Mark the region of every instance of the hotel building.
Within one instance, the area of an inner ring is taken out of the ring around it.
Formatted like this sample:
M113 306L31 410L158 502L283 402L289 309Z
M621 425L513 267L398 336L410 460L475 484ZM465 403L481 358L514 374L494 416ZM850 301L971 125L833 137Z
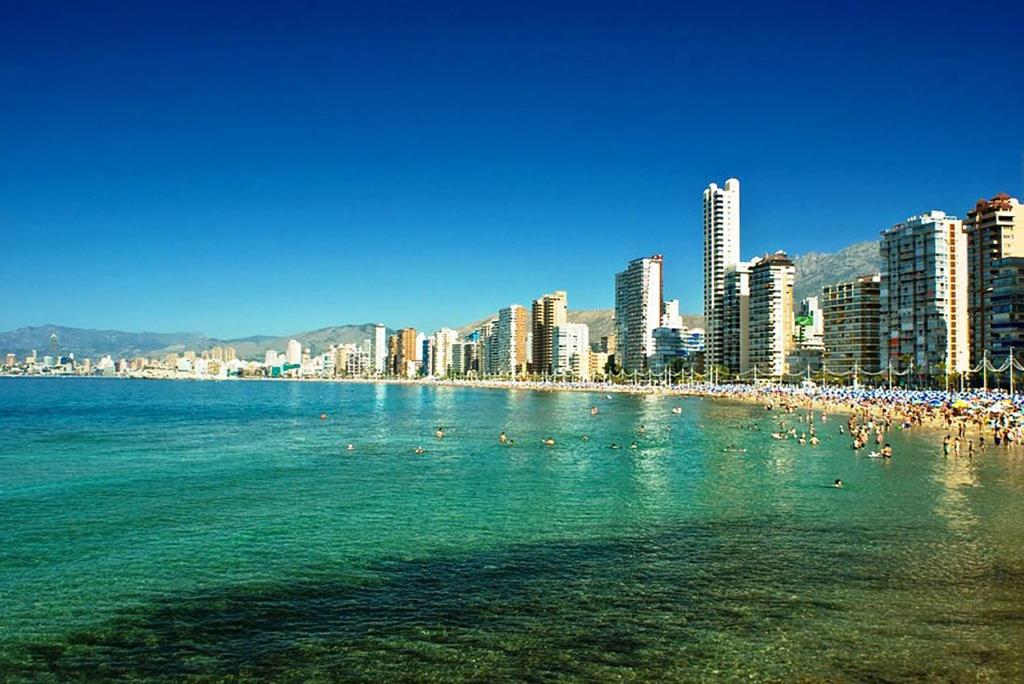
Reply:
M539 374L550 374L554 372L553 345L553 335L555 328L567 325L567 293L563 291L557 291L550 294L546 294L533 302L532 307L532 354L533 372Z
M874 274L823 287L821 300L823 321L824 365L828 371L839 373L851 372L855 370L874 372L880 368L879 353L880 331L880 275Z
M756 372L777 377L788 372L786 360L794 345L793 329L794 325L793 290L795 269L792 261L783 251L765 256L751 266L749 277L749 362Z
M902 370L911 360L919 373L935 373L944 368L951 372L963 372L969 368L967 301L967 248L963 222L940 211L933 211L911 218L883 232L880 247L881 263L880 312L880 366L887 367L890 361L895 369Z
M999 260L1012 257L1024 257L1024 207L1017 199L1002 192L989 200L979 200L963 222L967 238L968 282L968 312L970 323L970 362L973 367L982 360L985 350L993 351L993 301L995 280L999 274Z
M654 349L653 330L660 326L663 303L663 259L660 254L632 260L625 270L615 275L615 313L616 355L623 370L627 372L646 370Z
M724 282L727 269L740 261L740 183L736 178L729 178L721 189L713 182L705 189L703 198L704 246L704 308L706 332L706 360L709 366L723 364L724 330L722 320L722 302L724 295Z

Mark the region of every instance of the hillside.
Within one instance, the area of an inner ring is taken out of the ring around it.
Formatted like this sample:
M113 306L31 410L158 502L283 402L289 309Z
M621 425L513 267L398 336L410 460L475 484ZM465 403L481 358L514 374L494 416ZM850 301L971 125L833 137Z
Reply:
M794 300L798 302L807 296L820 296L822 286L853 279L860 276L878 272L880 267L879 246L877 241L866 241L851 245L835 253L826 253L810 252L794 257L795 269Z
M50 335L57 334L59 353L73 352L78 358L94 358L109 354L114 357L159 356L171 352L198 351L215 346L233 346L240 358L258 358L268 349L284 350L289 339L295 338L315 354L336 343L357 343L371 338L374 324L334 326L282 336L253 336L235 339L212 338L196 332L168 333L135 333L122 331L85 329L54 325L27 327L0 333L0 353L14 353L21 357L35 349L40 356L48 354Z

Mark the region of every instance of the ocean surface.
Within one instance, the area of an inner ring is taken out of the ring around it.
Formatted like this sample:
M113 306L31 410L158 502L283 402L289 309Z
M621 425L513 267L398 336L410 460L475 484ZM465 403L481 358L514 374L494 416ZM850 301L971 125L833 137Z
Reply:
M855 454L838 431L839 417L819 425L820 447L769 439L775 415L757 407L710 400L388 385L281 382L175 382L90 379L0 379L0 680L243 678L283 680L650 680L1024 680L1024 455L990 448L973 459L943 457L932 434L894 433L892 463ZM516 441L511 447L497 443L501 430Z

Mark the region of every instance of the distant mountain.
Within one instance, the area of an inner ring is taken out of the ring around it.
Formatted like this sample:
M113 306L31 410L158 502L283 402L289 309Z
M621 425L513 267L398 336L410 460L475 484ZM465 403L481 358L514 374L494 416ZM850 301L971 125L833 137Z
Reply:
M820 296L823 286L853 279L860 276L879 272L880 268L879 245L878 241L866 241L851 245L835 253L808 252L794 258L795 268L794 301L798 302L807 296Z
M40 357L48 354L51 335L57 334L59 354L74 353L77 358L96 358L108 354L116 358L131 358L137 356L161 356L170 352L199 351L216 346L233 346L240 358L259 358L268 349L284 350L289 339L296 339L315 354L324 350L332 344L357 343L372 337L375 324L334 326L282 336L254 336L236 339L224 339L212 338L198 332L168 333L138 333L110 330L95 330L53 325L20 328L12 331L0 333L0 354L14 353L21 357L35 349Z

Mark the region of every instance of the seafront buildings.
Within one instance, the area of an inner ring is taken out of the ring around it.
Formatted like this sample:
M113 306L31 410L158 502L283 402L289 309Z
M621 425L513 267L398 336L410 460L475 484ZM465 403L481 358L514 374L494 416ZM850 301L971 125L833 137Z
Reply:
M824 365L827 370L834 373L853 373L859 371L876 372L880 367L879 347L881 338L880 327L880 274L871 274L852 280L825 286L822 295Z
M783 251L745 261L739 261L739 182L731 177L721 189L714 182L705 189L703 209L705 329L685 327L678 300L664 299L664 260L659 254L632 260L615 277L615 305L611 333L600 333L593 344L588 326L569 323L567 291L557 289L533 300L530 309L514 303L467 330L463 340L455 329L442 327L429 336L406 327L391 335L383 323L365 326L361 341L307 346L292 338L280 349L253 349L250 340L238 342L243 353L222 342L200 350L162 350L149 357L82 359L62 350L55 332L37 342L49 351L43 356L20 349L4 356L4 374L131 374L149 377L285 377L289 378L390 377L612 378L615 382L678 378L680 373L707 374L715 381L856 378L905 377L912 367L914 383L952 373L979 373L982 363L992 372L1024 344L1024 209L1017 199L1001 193L976 203L963 222L938 210L915 216L884 231L879 242L880 273L826 285L794 306L795 264Z
M908 219L883 232L880 245L881 267L880 310L880 365L885 368L891 363L898 371L913 366L919 373L962 372L969 368L967 302L967 244L962 221L939 211L931 211Z
M660 254L631 260L624 271L617 273L615 277L615 307L616 355L618 362L624 372L645 371L649 369L649 361L655 350L653 332L660 324L663 311L663 259Z
M788 372L786 360L794 345L794 313L793 306L794 264L784 252L780 251L774 254L766 255L751 266L749 277L749 362L756 373L778 376Z
M1000 260L1007 258L1024 257L1024 206L1016 199L1004 193L1000 193L988 200L979 200L967 214L964 224L967 239L968 281L969 285L968 306L970 321L970 362L973 367L981 362L986 350L994 352L994 292L995 280L1000 274Z
M567 324L567 293L563 291L558 291L543 295L532 303L532 373L543 375L555 373L554 352L554 332L556 328L563 327Z
M724 283L726 271L740 260L740 182L735 178L729 178L721 189L713 182L703 192L704 279L704 307L706 338L706 359L708 364L716 366L723 364L724 329L722 319L722 302L724 295Z

